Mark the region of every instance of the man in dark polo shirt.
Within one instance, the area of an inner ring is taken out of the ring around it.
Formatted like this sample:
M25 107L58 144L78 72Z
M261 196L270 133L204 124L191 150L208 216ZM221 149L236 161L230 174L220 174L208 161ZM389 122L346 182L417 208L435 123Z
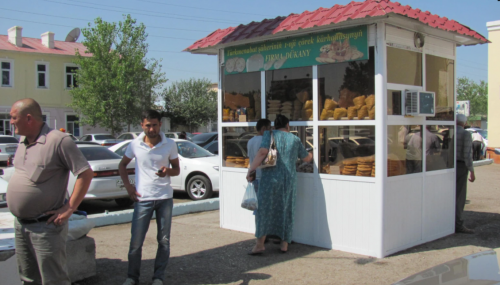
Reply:
M40 105L34 99L23 99L14 103L10 112L11 119L10 123L15 127L15 133L22 136L14 160L15 171L9 182L7 199L10 210L15 217L15 239L17 259L20 277L24 284L71 284L67 270L66 261L66 241L68 230L68 219L77 208L85 196L93 176L93 172L84 156L67 134L50 129L43 121ZM78 176L72 196L66 204L65 201L69 176L69 171Z

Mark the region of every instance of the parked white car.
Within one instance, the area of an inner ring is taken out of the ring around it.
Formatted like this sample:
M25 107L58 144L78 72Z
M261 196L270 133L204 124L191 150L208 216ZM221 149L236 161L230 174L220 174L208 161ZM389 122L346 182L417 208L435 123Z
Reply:
M80 137L79 141L88 142L95 142L102 146L106 146L108 147L116 144L122 141L123 140L116 139L110 134L88 134L81 137Z
M6 198L7 188L8 184L9 183L4 180L0 178L0 207L3 207L7 205Z
M179 156L180 170L180 175L171 178L171 184L174 190L179 190L186 191L192 200L198 200L210 198L214 191L219 191L219 160L218 156L211 153L199 146L189 141L177 139L173 139L177 145ZM114 145L108 149L121 156L123 156L131 140ZM131 163L135 162L135 158Z
M82 152L87 159L94 173L89 189L84 199L86 200L95 199L114 199L119 206L129 206L133 204L129 197L118 172L118 167L121 157L107 148L102 146L90 144L77 144L77 146ZM128 167L129 180L131 184L135 184L135 162L131 162ZM69 174L68 191L71 196L77 178L73 174ZM4 175L0 177L8 182L14 173L15 167L4 169Z
M122 140L131 140L136 138L143 132L126 132L117 137L117 139Z
M12 136L6 135L0 135L0 162L4 162L6 163L11 155L14 155L17 149L19 143L18 139Z

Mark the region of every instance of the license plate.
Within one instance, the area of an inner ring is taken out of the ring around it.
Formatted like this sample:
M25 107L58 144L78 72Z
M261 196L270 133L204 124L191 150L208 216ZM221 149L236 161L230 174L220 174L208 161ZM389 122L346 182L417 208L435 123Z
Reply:
M116 185L117 187L121 188L125 188L124 184L122 180L117 180ZM131 178L130 177L129 182L130 184L135 185L135 180Z
M6 147L6 152L15 153L17 149L17 147Z

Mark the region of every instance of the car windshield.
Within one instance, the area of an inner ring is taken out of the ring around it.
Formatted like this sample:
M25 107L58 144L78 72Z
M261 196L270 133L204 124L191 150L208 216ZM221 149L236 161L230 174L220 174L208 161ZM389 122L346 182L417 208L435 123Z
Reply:
M194 135L196 136L192 137L193 142L198 143L204 142L211 138L211 137L215 135L212 133L203 133L205 134Z
M103 160L117 159L121 159L121 156L113 152L107 148L99 146L95 146L97 147L81 147L79 148L80 150L88 161Z
M0 137L0 143L19 143L17 139L13 137Z
M100 140L115 139L112 135L94 135L95 140Z
M186 158L195 158L213 156L215 155L211 153L205 149L191 142L187 141L178 141L180 142L176 142L178 150L179 155Z

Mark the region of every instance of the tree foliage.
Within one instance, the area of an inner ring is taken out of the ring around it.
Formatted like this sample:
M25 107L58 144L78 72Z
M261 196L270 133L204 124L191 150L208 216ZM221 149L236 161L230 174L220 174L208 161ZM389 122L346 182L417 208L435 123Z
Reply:
M470 100L470 116L483 115L487 115L488 111L488 83L481 80L479 84L470 79L466 77L458 77L457 94L457 100L462 101Z
M124 20L117 23L104 22L101 18L96 18L92 27L90 23L81 31L85 38L81 43L87 47L86 53L91 53L91 57L81 56L77 51L75 63L80 67L75 76L79 87L71 89L72 101L70 105L79 115L79 122L94 127L98 125L110 130L113 135L124 130L125 126L136 125L140 120L141 111L152 107L158 95L156 91L166 80L161 70L161 66L157 60L145 58L149 47L146 41L147 37L144 24L136 24L136 20L127 15Z
M217 92L211 89L211 82L207 79L195 79L191 79L186 81L184 80L173 82L172 85L164 89L162 97L163 97L165 104L165 116L169 117L172 123L177 124L185 125L189 127L191 131L200 126L206 124L210 120L217 120Z

